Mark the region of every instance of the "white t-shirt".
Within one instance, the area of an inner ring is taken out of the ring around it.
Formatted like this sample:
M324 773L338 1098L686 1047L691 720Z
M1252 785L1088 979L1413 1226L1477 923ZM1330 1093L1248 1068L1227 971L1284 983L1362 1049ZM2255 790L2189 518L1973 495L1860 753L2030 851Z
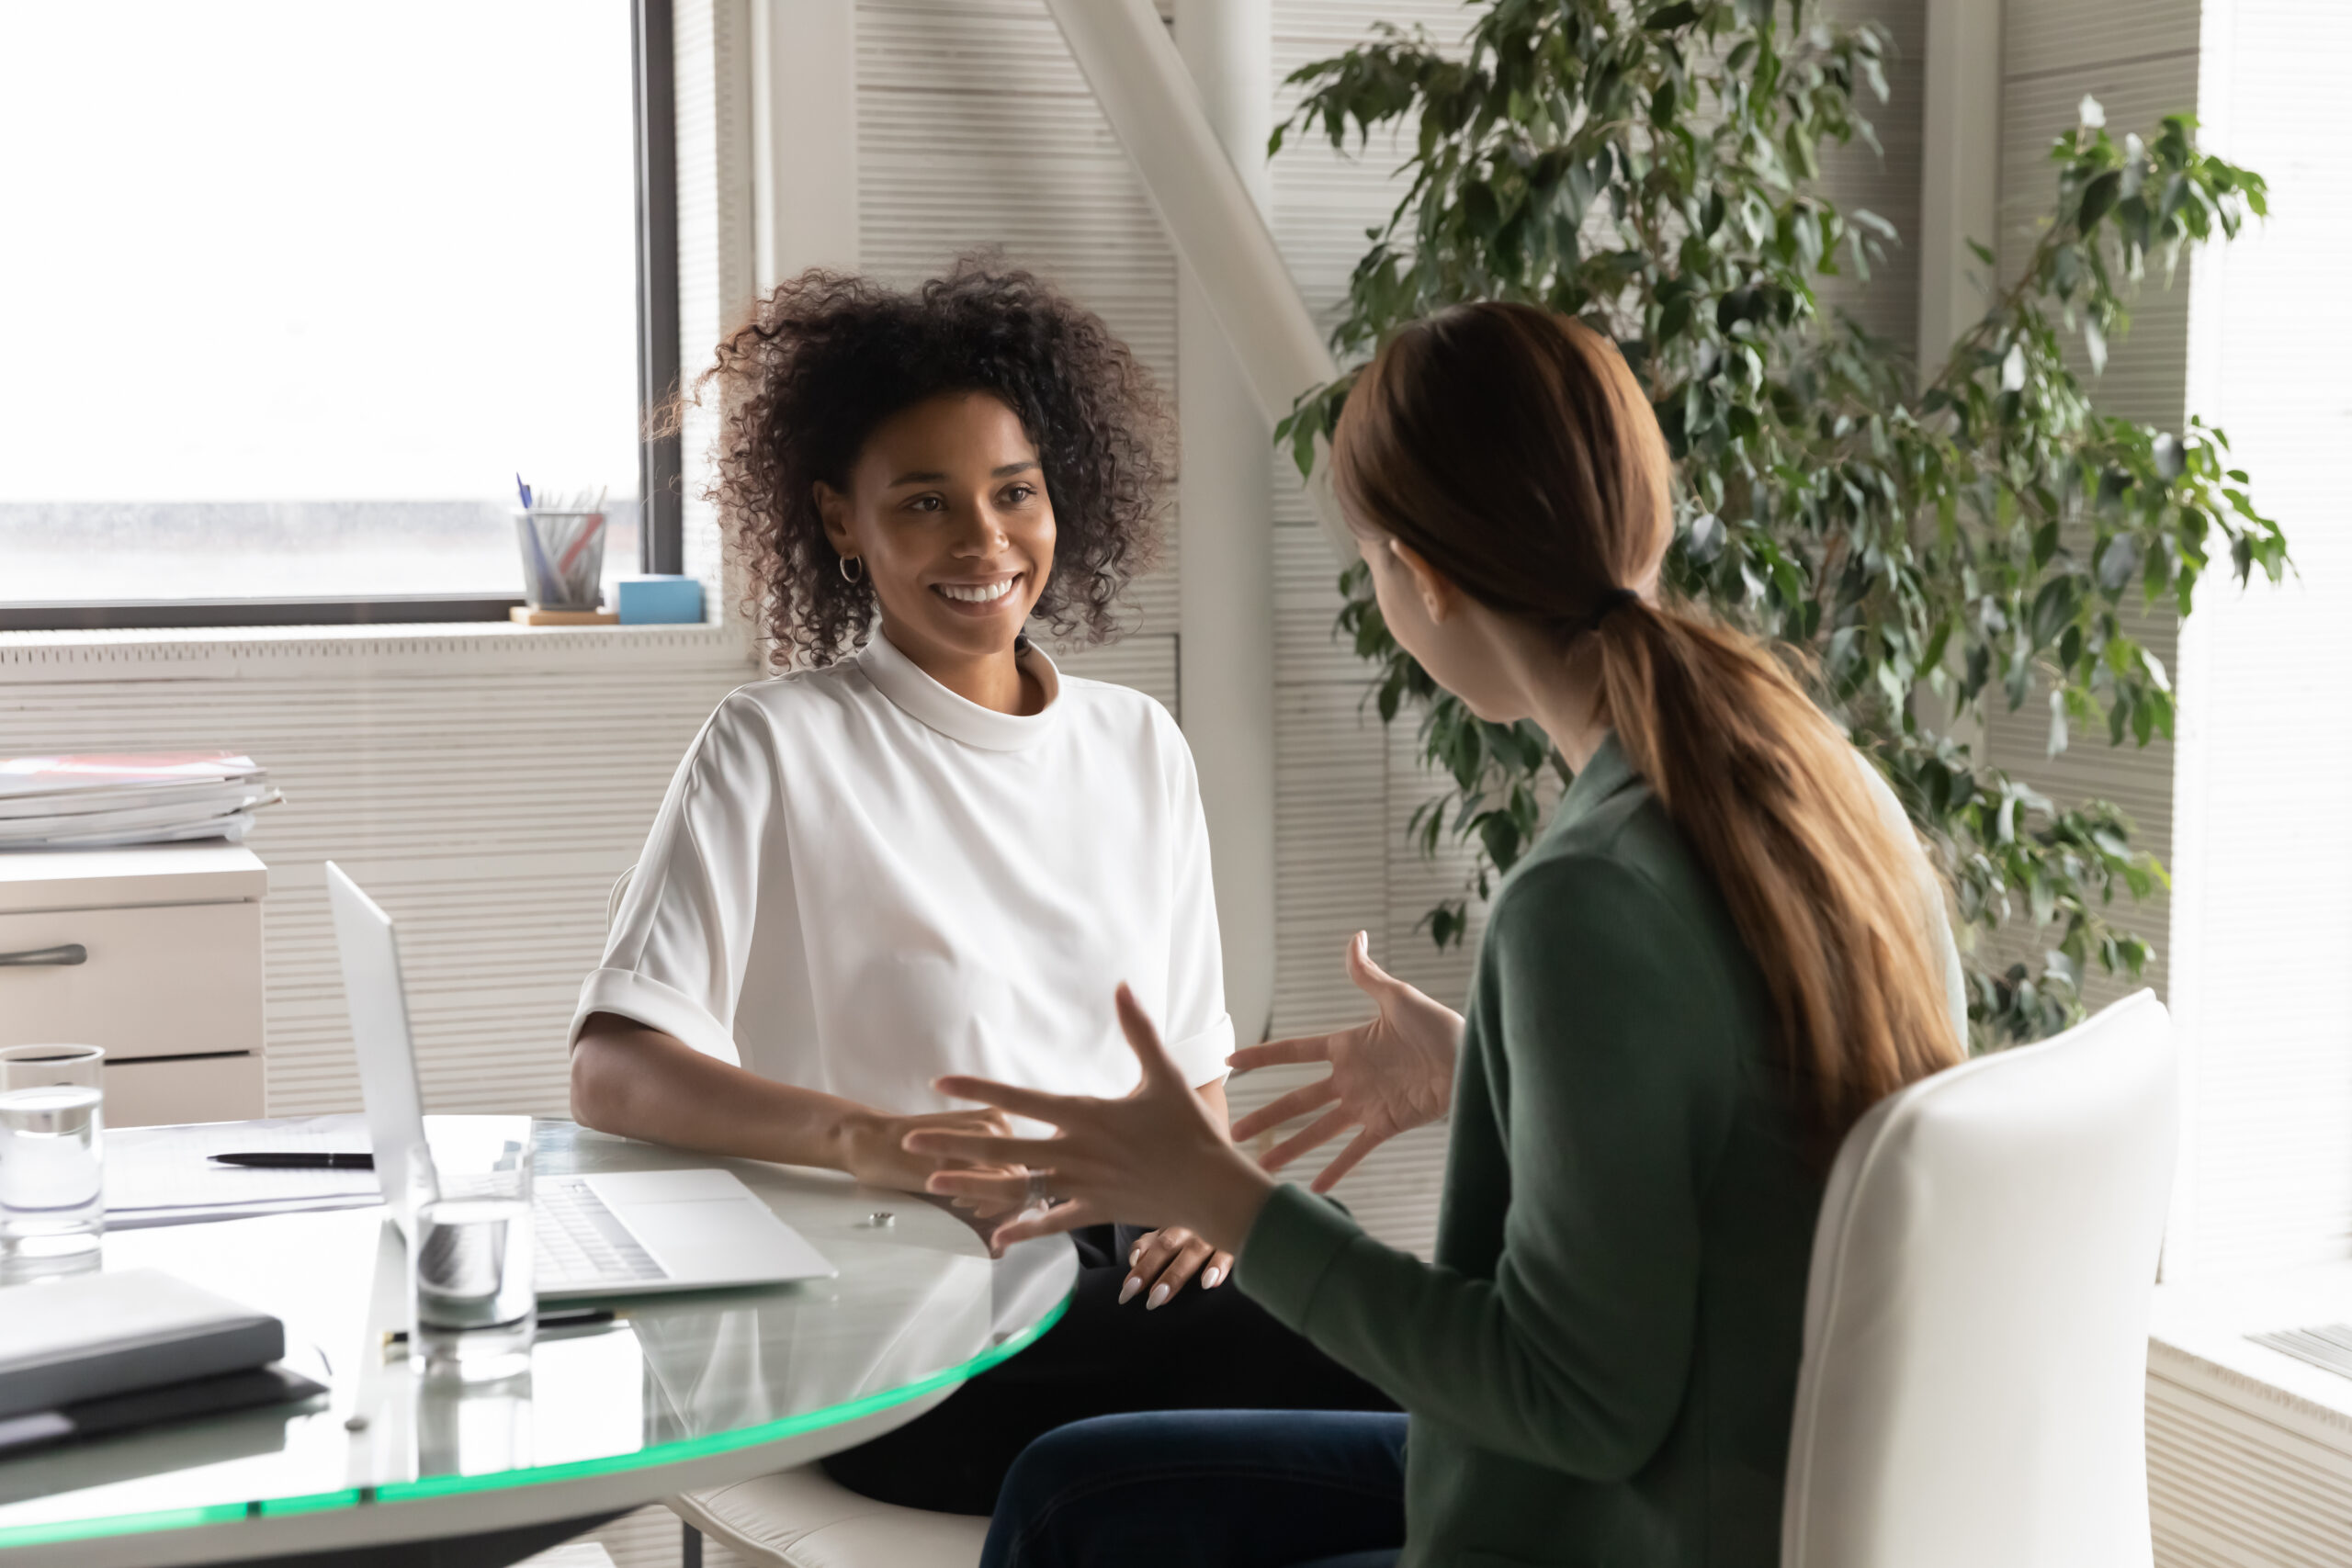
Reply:
M583 983L572 1031L597 1010L624 1015L760 1075L901 1114L954 1108L930 1086L941 1074L972 1074L1059 1093L1118 1097L1134 1088L1139 1072L1114 1017L1114 987L1128 982L1192 1084L1222 1078L1233 1035L1225 1007L1207 838L1192 757L1178 727L1155 700L1126 688L1060 675L1040 651L1023 655L1049 699L1037 716L1008 716L972 704L936 682L877 632L856 656L831 666L745 685L721 702L677 771L616 916L601 966Z

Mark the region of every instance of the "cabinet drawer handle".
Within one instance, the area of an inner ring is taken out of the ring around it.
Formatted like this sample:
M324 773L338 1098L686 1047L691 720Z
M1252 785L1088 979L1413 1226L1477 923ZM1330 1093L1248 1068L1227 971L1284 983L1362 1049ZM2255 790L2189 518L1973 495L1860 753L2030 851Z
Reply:
M84 964L89 956L86 947L80 943L67 943L48 948L0 953L0 966L71 966Z

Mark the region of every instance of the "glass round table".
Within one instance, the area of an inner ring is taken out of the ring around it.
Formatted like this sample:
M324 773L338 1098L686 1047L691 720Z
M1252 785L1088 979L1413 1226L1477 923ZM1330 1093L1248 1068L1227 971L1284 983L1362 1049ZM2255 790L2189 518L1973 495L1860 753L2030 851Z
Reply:
M526 1375L474 1386L424 1377L392 1332L407 1320L404 1243L378 1206L108 1233L102 1251L105 1269L157 1268L283 1319L290 1367L330 1390L310 1401L40 1450L0 1462L0 1560L107 1568L332 1555L390 1543L514 1535L563 1521L586 1525L645 1504L805 1462L889 1431L942 1401L967 1378L1020 1351L1058 1320L1077 1279L1077 1255L1063 1237L1024 1245L994 1261L968 1224L922 1198L861 1187L828 1173L670 1151L548 1121L537 1128L540 1174L725 1166L837 1266L837 1278L768 1288L631 1297L582 1304L613 1308L611 1322L542 1332Z

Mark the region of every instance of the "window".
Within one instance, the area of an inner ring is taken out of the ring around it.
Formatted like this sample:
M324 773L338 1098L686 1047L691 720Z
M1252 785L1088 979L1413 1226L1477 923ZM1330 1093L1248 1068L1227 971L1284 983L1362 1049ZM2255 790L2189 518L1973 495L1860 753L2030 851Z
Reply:
M320 5L311 0L131 0L112 6L29 5L0 8L0 53L13 67L0 103L0 206L11 218L0 268L0 621L18 626L501 617L521 591L512 513L517 472L539 491L606 497L606 579L640 569L641 383L667 389L675 362L639 364L648 315L674 325L674 257L646 273L640 256L675 251L670 171L641 193L640 166L668 159L667 124L649 147L640 125L669 111L667 0L411 0L396 7ZM633 80L633 29L658 24L655 91ZM671 290L665 309L645 310L648 281Z

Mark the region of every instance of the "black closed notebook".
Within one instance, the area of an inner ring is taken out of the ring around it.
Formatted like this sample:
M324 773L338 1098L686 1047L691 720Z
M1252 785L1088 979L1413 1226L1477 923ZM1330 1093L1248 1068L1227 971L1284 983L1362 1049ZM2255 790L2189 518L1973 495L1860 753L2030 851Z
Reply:
M157 1269L100 1272L0 1288L0 1419L264 1366L285 1355L284 1327L277 1318L207 1292Z
M23 1413L0 1419L0 1459L58 1442L106 1437L187 1419L302 1400L327 1392L322 1385L277 1364L83 1401L49 1410Z

